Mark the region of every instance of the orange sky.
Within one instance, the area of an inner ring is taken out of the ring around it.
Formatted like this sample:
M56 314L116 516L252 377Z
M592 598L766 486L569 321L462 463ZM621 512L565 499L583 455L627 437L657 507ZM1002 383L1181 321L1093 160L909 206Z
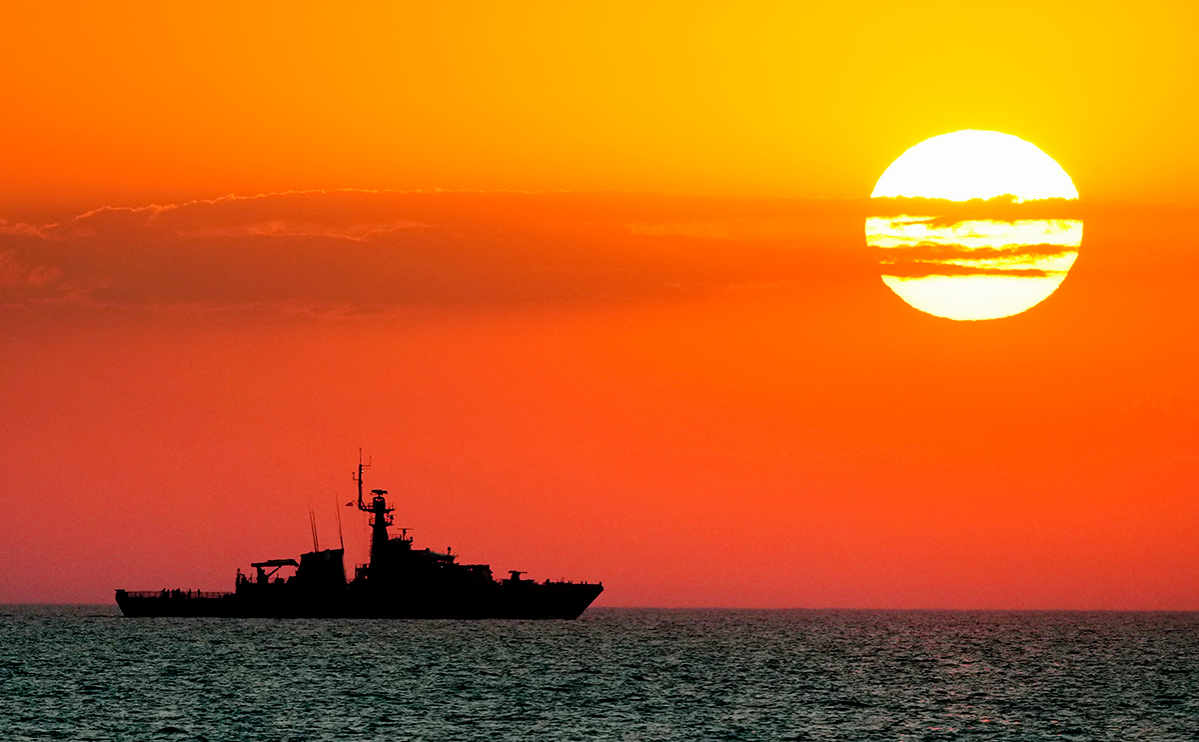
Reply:
M534 576L604 580L606 605L1199 609L1196 368L1198 165L1194 6L1156 3L1057 10L1045 3L841 3L814 11L791 5L612 4L328 8L39 4L10 10L0 62L8 103L0 122L0 513L0 601L110 601L112 588L228 587L237 566L307 550L310 501L330 542L334 496L347 500L358 446L376 457L367 483L400 494L400 521L423 543ZM915 312L884 287L861 228L873 182L897 155L923 138L965 127L1000 129L1037 143L1075 178L1086 228L1077 264L1055 295L1016 318L962 324ZM347 510L347 547L363 558L362 524Z
M308 3L72 3L50 0L8 8L0 60L6 103L0 126L0 199L37 203L85 193L93 205L307 188L628 189L809 197L862 195L897 154L927 137L963 128L996 129L1029 139L1060 161L1088 198L1195 202L1199 119L1199 47L1192 42L1199 12L1191 2L1085 3L1012 2L662 3Z

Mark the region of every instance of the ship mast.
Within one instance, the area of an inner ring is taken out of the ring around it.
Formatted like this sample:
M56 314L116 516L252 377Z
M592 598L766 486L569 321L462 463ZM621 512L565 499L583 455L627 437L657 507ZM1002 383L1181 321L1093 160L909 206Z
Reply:
M359 462L356 475L352 473L352 479L357 483L358 489L358 496L357 505L359 509L365 512L371 512L368 508L364 506L363 495L363 470L370 467L373 459L364 464L362 460L362 450L360 447L359 452Z
M363 493L363 470L370 467L370 461L364 465L360 448L360 458L357 471L353 478L358 486L358 509L371 514L372 518L370 523L372 531L369 566L373 569L381 568L387 560L387 547L389 539L388 528L393 522L391 514L395 509L387 506L385 496L388 491L379 489L371 491L372 498L369 505L364 502Z

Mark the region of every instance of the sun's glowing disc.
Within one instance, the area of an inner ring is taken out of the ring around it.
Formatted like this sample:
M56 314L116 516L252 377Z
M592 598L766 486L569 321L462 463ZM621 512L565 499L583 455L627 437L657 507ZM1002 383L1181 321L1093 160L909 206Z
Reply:
M1055 198L1075 199L1079 196L1071 179L1059 164L1034 145L1020 138L994 131L962 130L928 139L910 148L891 164L877 182L871 197L918 197L954 200L987 199L1011 194L1021 201Z
M1081 219L946 219L934 214L869 217L865 226L867 244L879 250L883 282L910 305L926 313L957 320L986 320L1019 314L1044 300L1058 288L1075 260L1083 236ZM968 130L935 137L910 148L884 172L871 196L878 198L917 198L962 201L999 198L1020 203L1054 198L1075 200L1079 195L1066 171L1037 147L1016 137L997 132ZM927 201L920 208L934 208L935 201Z

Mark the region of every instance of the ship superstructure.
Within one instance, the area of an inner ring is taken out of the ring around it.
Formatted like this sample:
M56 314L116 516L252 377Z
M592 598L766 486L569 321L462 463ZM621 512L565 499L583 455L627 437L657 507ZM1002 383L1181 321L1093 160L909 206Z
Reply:
M250 564L255 571L251 576L238 571L233 592L209 592L174 590L148 591L116 590L116 601L125 616L304 617L506 619L576 619L603 590L602 583L535 581L522 578L523 571L511 571L506 579L495 580L488 564L459 564L454 553L415 548L406 528L397 536L391 536L394 508L389 505L386 490L374 489L364 498L363 474L370 465L360 458L354 479L358 486L357 508L369 514L371 534L369 563L357 567L351 580L346 577L343 548L320 550L314 535L314 550L295 559L272 559ZM285 579L283 570L295 571Z

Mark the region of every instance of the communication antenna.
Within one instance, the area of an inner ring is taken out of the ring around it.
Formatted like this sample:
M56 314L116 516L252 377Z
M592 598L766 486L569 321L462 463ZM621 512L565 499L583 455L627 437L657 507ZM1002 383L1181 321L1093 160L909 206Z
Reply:
M314 552L320 552L317 527L315 517L315 513L312 507L310 506L309 511L311 528L313 540Z
M335 510L337 518L339 540L341 549L344 551L344 538L342 524L342 519L340 513L340 507L337 505L338 497L335 493L334 497L335 503Z
M357 502L359 510L369 512L369 508L366 507L363 500L363 473L364 469L370 468L373 458L368 460L364 465L362 458L362 450L360 446L359 453L359 462L356 474L352 474L352 480L356 482L358 487L358 498Z

